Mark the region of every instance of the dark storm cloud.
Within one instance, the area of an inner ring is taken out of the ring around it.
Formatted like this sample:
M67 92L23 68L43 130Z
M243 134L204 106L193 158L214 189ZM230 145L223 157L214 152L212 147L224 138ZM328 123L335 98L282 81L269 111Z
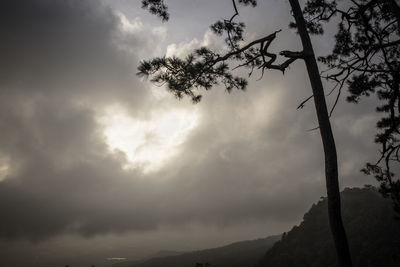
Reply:
M3 39L0 45L0 86L1 90L0 123L2 130L0 134L1 154L9 164L9 172L6 180L0 182L0 212L7 214L0 224L0 234L2 238L25 238L40 239L63 232L76 230L86 234L108 231L108 227L118 229L139 229L152 227L151 222L141 220L146 217L137 209L147 197L139 193L149 191L139 183L130 183L124 188L133 188L134 197L124 195L119 192L129 178L125 172L121 170L120 163L108 153L100 128L95 119L94 110L105 103L126 102L138 109L147 97L146 90L138 86L134 73L137 60L136 55L120 49L123 44L139 49L150 41L122 31L120 18L108 8L100 5L97 1L2 1L0 11L0 30ZM129 202L129 210L120 211L120 207ZM127 217L127 212L132 208L134 215ZM128 176L137 176L134 172Z
M85 1L60 1L38 0L18 1L2 1L1 8L0 29L2 33L2 41L0 45L0 55L2 59L0 66L0 81L3 93L37 94L39 92L51 97L78 99L83 102L88 101L93 102L116 99L123 99L138 104L145 94L145 90L128 90L127 85L134 82L135 65L138 60L135 54L124 53L118 48L118 44L122 46L125 42L137 49L150 44L138 34L129 38L120 29L121 23L119 18L108 8L93 0Z
M308 207L322 195L324 187L320 140L317 132L306 132L315 125L315 116L311 104L301 112L296 110L297 103L310 94L303 64L297 63L292 67L303 71L290 71L284 77L275 73L266 74L262 81L251 80L252 86L247 93L237 92L227 95L220 87L207 94L197 107L201 117L199 125L190 134L182 147L182 151L157 173L144 174L139 170L123 170L125 156L109 153L102 127L97 120L98 112L117 102L135 114L150 114L155 105L188 107L187 103L168 98L161 104L152 99L146 84L138 81L134 74L139 58L154 51L162 38L161 33L147 31L123 30L123 19L109 8L94 1L56 1L52 0L20 1L2 1L0 8L0 30L2 37L0 44L0 156L9 166L9 174L0 184L0 212L4 215L0 221L0 238L40 240L66 233L77 233L84 236L131 231L153 231L164 225L174 225L178 228L184 224L200 223L224 226L254 220L274 224L296 222ZM364 110L356 112L344 104L333 121L339 126L338 145L343 148L343 160L350 166L343 176L344 184L359 184L358 164L363 161L369 146L370 117L362 115ZM296 47L297 43L283 35L285 45ZM258 29L269 32L276 26L262 24ZM252 19L252 24L265 15L261 10ZM350 123L357 125L349 129L343 126ZM274 19L277 13L269 11Z

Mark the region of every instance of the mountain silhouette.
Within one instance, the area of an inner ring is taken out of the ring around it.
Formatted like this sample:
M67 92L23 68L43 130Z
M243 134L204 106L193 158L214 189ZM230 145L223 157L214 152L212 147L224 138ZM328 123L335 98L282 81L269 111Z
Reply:
M280 235L260 239L233 243L229 245L215 248L183 253L179 255L175 255L164 257L156 257L145 261L135 262L123 262L114 264L113 267L196 267L212 267L216 266L221 267L241 267L248 266L255 267L267 249L271 247L274 243L280 239Z
M375 188L371 187L346 189L341 193L343 221L347 232L354 267L399 267L400 245L400 221L396 220L391 201L383 198ZM303 222L298 226L293 227L288 233L284 233L281 240L268 250L262 259L259 267L270 267L274 266L287 267L333 267L338 266L332 238L328 224L327 199L323 198L304 215Z

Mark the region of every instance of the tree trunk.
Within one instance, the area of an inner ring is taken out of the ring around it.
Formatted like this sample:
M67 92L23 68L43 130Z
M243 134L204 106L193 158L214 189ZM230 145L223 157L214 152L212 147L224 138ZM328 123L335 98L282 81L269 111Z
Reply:
M307 30L305 21L298 0L289 0L303 47L304 59L307 69L313 93L315 106L318 119L319 128L323 144L325 159L325 173L328 203L329 222L337 254L339 266L344 267L351 267L352 265L347 238L343 225L341 215L341 206L338 176L338 172L336 148L326 104L323 87L320 76L311 41Z

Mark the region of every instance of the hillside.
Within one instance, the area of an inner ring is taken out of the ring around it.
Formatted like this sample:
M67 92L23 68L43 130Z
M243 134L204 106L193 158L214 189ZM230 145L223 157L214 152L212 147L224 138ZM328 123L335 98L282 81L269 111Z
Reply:
M400 266L399 256L400 252L400 221L395 220L390 201L382 198L374 188L366 188L362 189L345 189L342 193L342 210L344 223L348 234L350 248L353 259L354 267L391 267ZM328 225L327 201L324 197L318 204L314 205L304 216L303 222L298 226L293 227L292 230L282 236L282 240L276 243L265 255L261 261L260 267L270 267L274 266L287 267L332 267L337 266L333 242Z
M257 265L260 259L267 249L271 247L274 243L280 239L280 236L272 236L266 238L248 241L237 242L226 246L215 248L191 252L184 253L180 255L164 257L158 257L142 262L124 262L113 265L113 267L194 267L196 263L210 263L212 267L216 266L221 267L253 267Z

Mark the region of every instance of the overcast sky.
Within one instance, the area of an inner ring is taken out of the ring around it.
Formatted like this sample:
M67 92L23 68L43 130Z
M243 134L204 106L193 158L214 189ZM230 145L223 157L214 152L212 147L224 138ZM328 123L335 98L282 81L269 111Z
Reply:
M183 56L193 49L204 45L223 50L223 42L209 31L209 25L215 20L231 16L231 0L167 0L171 14L170 22L165 23L141 9L139 0L3 0L0 4L0 211L0 265L13 267L29 262L30 266L55 266L104 263L107 258L139 258L160 250L190 250L217 246L240 240L257 238L288 231L321 196L325 195L321 141L318 132L307 130L317 125L312 101L303 110L295 110L299 103L311 93L303 62L295 62L283 76L281 72L268 72L260 79L260 73L254 73L246 92L235 91L229 94L221 86L206 92L200 104L192 105L189 99L177 100L163 89L135 76L139 61L156 56L171 55ZM348 104L342 98L332 118L339 156L341 188L374 183L372 179L360 173L364 162L375 159L377 149L373 142L375 121L374 104L365 100L358 105ZM288 29L290 14L287 0L260 0L258 8L240 7L240 18L248 25L246 35L247 41L283 29L273 46L274 50L299 49L299 40L293 30ZM325 36L312 39L318 55L327 54L333 41L329 28ZM237 72L246 78L247 70ZM328 98L333 103L334 95Z

